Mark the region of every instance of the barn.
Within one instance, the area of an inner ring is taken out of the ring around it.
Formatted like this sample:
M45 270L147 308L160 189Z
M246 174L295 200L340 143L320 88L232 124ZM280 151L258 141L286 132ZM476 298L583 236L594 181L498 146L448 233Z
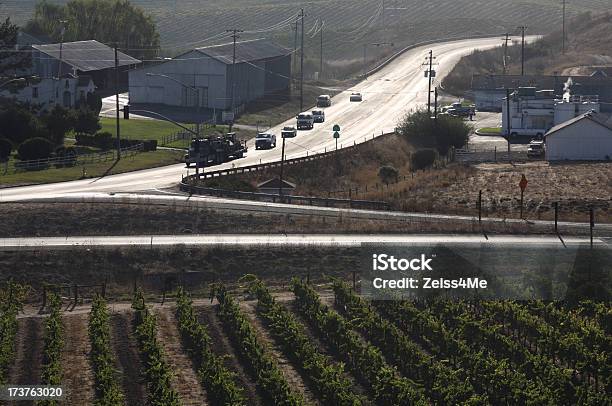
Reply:
M231 110L233 92L234 98L234 105L238 111L249 102L270 94L288 92L291 74L291 50L277 45L264 39L235 42L235 66L234 63L234 44L230 43L198 48L156 65L141 68L130 72L130 86L129 92L130 104L148 104L190 108L200 107L204 109Z
M593 160L608 160L612 159L612 126L606 123L607 117L601 114L593 112L589 112L554 127L546 133L546 159L550 161L565 160L576 160L580 161Z

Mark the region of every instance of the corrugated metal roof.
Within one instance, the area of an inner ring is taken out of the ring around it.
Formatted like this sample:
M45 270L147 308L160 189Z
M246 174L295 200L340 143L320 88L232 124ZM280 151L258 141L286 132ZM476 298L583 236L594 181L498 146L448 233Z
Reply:
M114 50L106 45L94 40L88 41L83 41L63 43L62 50L62 60L67 63L73 66L78 70L84 72L101 70L115 67ZM47 44L45 45L33 45L33 48L51 57L59 60L60 54L60 44ZM123 53L118 52L119 66L134 65L142 62Z
M562 129L569 127L574 124L580 121L585 120L589 120L594 122L612 131L612 127L607 124L607 117L604 116L593 111L591 111L576 117L572 119L555 126L548 131L546 135L547 137L554 133L555 133Z
M256 40L241 41L236 43L236 63L246 62L250 62L286 56L293 52L289 49L285 48L265 39L254 39ZM197 48L196 50L225 64L232 64L233 56L233 43L228 43L219 45Z

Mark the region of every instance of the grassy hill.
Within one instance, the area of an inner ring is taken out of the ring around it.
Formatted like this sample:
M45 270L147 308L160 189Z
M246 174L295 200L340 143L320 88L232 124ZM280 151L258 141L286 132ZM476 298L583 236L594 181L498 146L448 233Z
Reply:
M516 29L516 25L528 25L531 33L549 33L557 27L561 19L560 1L546 0L523 0L519 2L503 0L433 0L426 2L418 0L386 0L386 10L382 13L382 0L315 0L311 1L285 0L234 0L230 2L215 0L132 0L154 16L160 32L165 55L172 56L184 49L229 40L226 36L200 42L234 27L245 30L242 38L270 37L293 49L295 37L288 21L294 21L300 7L304 7L306 15L305 26L306 71L312 72L318 69L320 39L318 33L320 21L324 20L324 58L328 62L324 69L328 77L342 77L362 70L363 45L383 41L394 42L394 48L429 39L480 34L494 34ZM3 0L0 17L10 16L18 23L23 23L31 16L36 0ZM585 11L603 11L609 6L608 0L582 0L580 5L572 4L568 5L568 15L573 16ZM375 60L391 53L392 49L370 46L368 50L368 59ZM67 0L55 0L57 4Z
M612 66L612 13L607 13L592 15L586 12L574 18L568 22L565 55L562 51L562 30L556 30L546 35L534 43L527 46L525 54L525 73L532 74L591 74L591 66L607 65ZM443 83L445 90L453 94L461 95L471 87L472 74L503 74L503 47L485 51L477 51L470 55L463 58ZM509 59L508 74L521 74L521 45L516 41L508 50Z

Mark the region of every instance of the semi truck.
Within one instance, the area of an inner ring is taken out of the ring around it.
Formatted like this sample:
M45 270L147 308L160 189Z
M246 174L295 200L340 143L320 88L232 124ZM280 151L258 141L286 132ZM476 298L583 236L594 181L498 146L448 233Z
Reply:
M248 149L246 144L237 139L235 133L230 133L219 137L193 138L188 152L185 156L185 161L187 168L194 164L200 167L205 167L220 164L228 161L232 159L237 159L242 158Z

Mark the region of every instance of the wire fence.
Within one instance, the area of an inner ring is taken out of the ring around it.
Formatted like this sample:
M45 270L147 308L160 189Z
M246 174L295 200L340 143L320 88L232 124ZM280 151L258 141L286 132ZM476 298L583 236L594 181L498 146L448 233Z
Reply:
M46 169L82 166L105 162L111 162L117 159L117 150L110 150L102 152L90 154L81 154L34 160L21 161L11 160L3 163L0 172L3 175L7 175L27 171L45 170ZM144 144L141 143L130 147L123 148L120 152L122 157L130 157L144 150Z

